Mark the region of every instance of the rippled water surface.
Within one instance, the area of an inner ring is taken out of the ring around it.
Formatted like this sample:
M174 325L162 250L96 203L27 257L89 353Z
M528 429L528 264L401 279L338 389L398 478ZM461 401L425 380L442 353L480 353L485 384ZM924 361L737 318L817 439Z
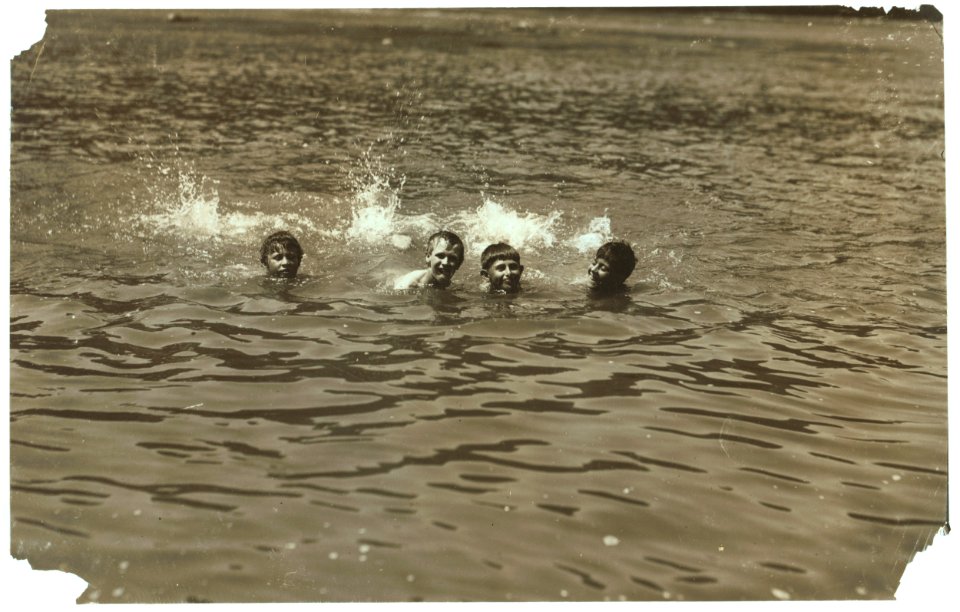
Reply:
M946 517L946 343L943 70L939 23L821 17L654 12L454 11L407 12L199 12L171 22L163 12L51 12L45 38L12 62L11 483L12 553L40 568L68 569L91 583L81 602L257 601L870 599L892 597L906 564L934 535ZM424 237L440 226L456 230L467 242L466 261L449 291L394 292L392 279L423 264ZM628 293L602 299L587 295L584 274L598 244L614 236L632 242L639 259ZM478 253L496 240L508 240L523 253L525 291L516 297L489 296L480 291ZM256 253L263 236L280 227L296 233L308 254L296 281L266 281Z

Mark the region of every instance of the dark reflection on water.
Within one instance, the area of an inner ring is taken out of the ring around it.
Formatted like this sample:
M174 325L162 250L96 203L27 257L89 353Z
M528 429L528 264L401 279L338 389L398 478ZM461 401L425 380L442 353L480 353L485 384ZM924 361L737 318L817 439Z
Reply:
M387 12L197 12L191 22L168 23L164 12L51 12L45 42L12 62L11 495L13 553L40 568L67 569L91 582L83 602L891 599L904 566L946 520L946 358L942 47L929 23L705 13L502 10ZM423 264L424 238L439 225L455 228L467 241L465 262L449 290L395 292L392 279ZM634 245L639 263L624 293L592 295L584 282L598 219ZM489 295L479 285L479 252L510 230L526 266L521 294ZM257 256L261 239L280 225L294 231L307 251L298 279L266 280Z

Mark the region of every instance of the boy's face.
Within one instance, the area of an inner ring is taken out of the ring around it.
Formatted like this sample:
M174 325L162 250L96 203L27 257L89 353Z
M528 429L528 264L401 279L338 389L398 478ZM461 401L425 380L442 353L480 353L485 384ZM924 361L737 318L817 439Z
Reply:
M463 262L463 250L441 239L436 241L429 251L426 257L426 262L432 276L433 284L440 287L447 287L451 282L453 276Z
M267 275L272 277L287 278L291 278L296 276L300 263L300 259L296 252L291 251L281 244L274 244L266 259Z
M514 293L520 290L520 280L524 267L517 261L513 259L497 259L485 270L481 270L481 275L489 280L491 291L502 291L508 293Z
M610 262L606 258L600 257L596 257L594 261L587 271L590 279L591 288L600 288L613 283L614 279Z

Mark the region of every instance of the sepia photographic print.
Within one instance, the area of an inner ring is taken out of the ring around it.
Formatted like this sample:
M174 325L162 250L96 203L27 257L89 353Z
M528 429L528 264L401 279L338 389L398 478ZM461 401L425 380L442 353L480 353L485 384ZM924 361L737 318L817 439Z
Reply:
M944 20L937 7L752 6L650 6L118 9L47 9L43 36L10 60L9 327L9 554L36 569L73 573L86 583L77 603L858 601L894 599L906 567L948 528L947 259Z

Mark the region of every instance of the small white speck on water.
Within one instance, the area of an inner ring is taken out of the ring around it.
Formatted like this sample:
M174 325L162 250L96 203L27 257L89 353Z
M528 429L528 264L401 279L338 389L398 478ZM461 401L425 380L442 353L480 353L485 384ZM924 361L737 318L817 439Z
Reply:
M408 574L406 577L406 581L411 583L415 581L415 576L412 574Z
M898 474L893 474L890 478L894 481L900 481L902 478L902 476Z
M118 598L122 596L124 592L124 588L122 587L118 587L112 591L112 595L114 598Z
M360 555L358 558L359 562L364 562L367 560L367 556L365 555Z
M725 546L721 545L718 547L718 551L720 552L724 552L725 548Z
M508 506L504 506L504 510L505 512L509 512L510 511L510 507Z
M781 589L777 588L772 588L771 593L774 597L780 600L788 600L792 598L789 593Z
M142 514L142 510L138 509L137 509L133 511L133 515L135 516L139 516Z
M367 554L370 550L370 546L366 544L361 544L359 547L359 552L363 554Z
M563 598L569 597L568 596L568 592L564 589L563 588L560 592L560 596Z
M694 314L698 315L702 314L702 312L698 310L693 312L695 313Z
M858 595L861 596L866 596L868 591L867 590L864 586L857 586L855 590Z
M122 561L118 564L118 568L121 573L126 572L130 565L129 561Z
M328 554L328 558L332 560L334 560L338 559L339 556L337 552L333 551Z
M296 549L297 545L295 542L289 542L285 544L285 548L288 550L292 550Z
M621 542L616 536L608 535L603 537L603 543L607 546L616 546Z

